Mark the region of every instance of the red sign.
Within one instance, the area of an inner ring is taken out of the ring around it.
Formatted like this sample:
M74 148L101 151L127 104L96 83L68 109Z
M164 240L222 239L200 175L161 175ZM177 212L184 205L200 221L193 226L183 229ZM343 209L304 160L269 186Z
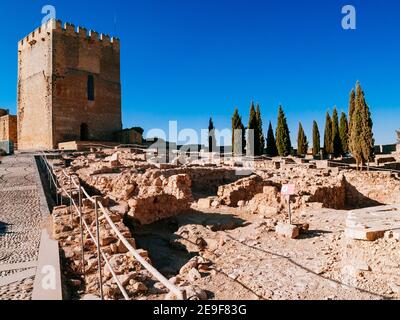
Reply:
M282 195L290 196L295 194L295 188L296 188L294 184L287 184L282 186L282 190L281 191Z

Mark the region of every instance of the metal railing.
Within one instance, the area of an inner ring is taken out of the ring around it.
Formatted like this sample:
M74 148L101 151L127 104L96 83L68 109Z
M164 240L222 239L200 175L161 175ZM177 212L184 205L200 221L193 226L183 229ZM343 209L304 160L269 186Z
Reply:
M185 293L174 285L140 255L140 254L129 242L122 234L112 220L108 211L99 200L99 196L91 197L85 189L81 186L79 177L75 174L68 174L65 170L61 170L61 174L65 176L69 181L67 190L58 182L58 178L55 173L54 167L50 164L45 153L40 153L40 159L49 179L50 190L55 189L57 205L63 204L63 194L65 194L69 200L69 212L71 216L71 226L73 229L74 215L76 212L79 216L80 226L82 273L85 278L86 273L85 268L84 244L85 230L96 246L98 263L99 291L101 299L104 300L102 266L102 259L103 259L125 300L131 300L124 287L113 269L107 256L102 249L100 243L100 220L99 213L102 213L105 219L118 238L124 245L128 251L150 274L167 288L171 292L175 295L178 300L186 300ZM95 217L96 236L93 234L83 214L83 202L85 199L90 201L94 205ZM74 192L78 199L78 204L74 198Z
M378 171L394 173L400 174L400 170L384 168L383 167L371 166L367 165L366 167L367 171L371 171L380 172ZM329 164L333 164L337 165L338 168L342 168L346 169L347 168L351 168L356 169L355 165L336 161L328 160L327 160Z

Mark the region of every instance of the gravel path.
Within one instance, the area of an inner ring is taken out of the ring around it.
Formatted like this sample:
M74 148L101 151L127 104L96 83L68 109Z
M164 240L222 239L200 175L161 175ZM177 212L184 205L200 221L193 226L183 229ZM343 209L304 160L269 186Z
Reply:
M33 262L37 261L38 257L41 233L41 220L40 201L38 189L38 180L35 161L32 155L15 155L17 156L6 157L1 160L0 169L0 265ZM10 284L5 286L1 286L1 281L5 277L25 270L16 270L0 272L0 300L30 300L33 288L34 277L20 282Z

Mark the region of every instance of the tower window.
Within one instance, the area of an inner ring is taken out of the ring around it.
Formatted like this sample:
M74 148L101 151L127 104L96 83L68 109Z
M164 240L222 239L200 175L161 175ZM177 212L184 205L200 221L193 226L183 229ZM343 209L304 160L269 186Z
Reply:
M87 81L87 96L89 101L93 101L95 100L95 96L94 91L95 91L94 84L94 79L93 75L89 75Z

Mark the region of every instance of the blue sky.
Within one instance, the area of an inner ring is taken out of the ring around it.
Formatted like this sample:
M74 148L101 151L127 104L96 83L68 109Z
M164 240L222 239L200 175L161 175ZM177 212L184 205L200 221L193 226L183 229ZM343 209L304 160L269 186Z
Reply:
M400 78L400 4L395 0L342 1L334 0L315 1L311 0L177 0L51 1L20 0L15 2L1 1L0 24L2 31L0 93L0 106L9 107L14 113L16 108L17 41L39 26L42 18L41 9L44 4L53 4L57 10L57 18L101 32L120 36L123 94L123 121L125 127L141 126L146 130L154 128L168 129L168 120L178 120L179 129L192 128L199 130L207 127L209 117L213 116L216 128L230 128L230 118L236 105L239 109L246 123L251 100L261 103L265 127L271 119L275 127L278 105L283 103L294 142L297 134L298 121L302 122L307 134L311 138L312 121L317 119L322 134L324 126L325 113L336 105L340 111L347 111L348 95L357 80L361 82L373 115L376 143L394 143L396 129L400 128ZM357 30L343 30L341 8L347 4L355 5L357 12Z

